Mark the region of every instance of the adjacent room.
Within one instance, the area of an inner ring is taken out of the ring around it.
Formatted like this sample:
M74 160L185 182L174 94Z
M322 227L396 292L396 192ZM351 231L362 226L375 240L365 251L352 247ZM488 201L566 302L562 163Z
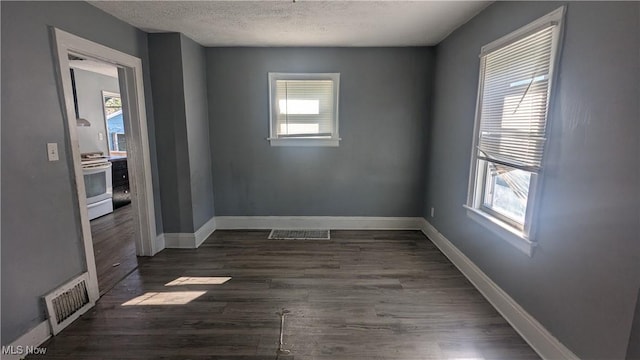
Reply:
M279 0L271 1L1 1L1 327L2 359L349 359L640 359L640 1L617 2L597 1L339 1Z

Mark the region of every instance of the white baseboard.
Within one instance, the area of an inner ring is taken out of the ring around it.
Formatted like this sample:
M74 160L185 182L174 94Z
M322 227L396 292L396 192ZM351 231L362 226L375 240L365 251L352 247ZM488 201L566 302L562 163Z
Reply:
M166 245L165 234L158 234L156 237L156 250L154 255L158 253L166 248Z
M420 230L423 218L417 217L344 217L322 216L220 216L216 218L216 229L236 229L321 229L344 230Z
M212 217L195 232L193 233L165 233L163 234L165 248L181 248L194 249L199 247L216 229L216 218Z
M216 229L216 217L213 217L205 223L194 233L195 237L195 244L196 248L200 246Z
M52 336L49 321L45 320L33 328L9 345L2 347L3 352L1 356L2 360L18 360L27 356L30 349L37 348ZM39 354L38 349L36 349L34 353Z
M186 248L190 249L197 248L217 229L225 230L246 229L271 229L275 228L286 229L323 229L346 230L420 230L423 218L419 217L341 217L319 216L220 216L212 218L204 224L194 233L166 233L159 235L156 240L159 249L170 248Z
M426 220L422 219L422 231L465 276L524 339L543 359L580 359L558 340L552 334L493 281L452 243Z

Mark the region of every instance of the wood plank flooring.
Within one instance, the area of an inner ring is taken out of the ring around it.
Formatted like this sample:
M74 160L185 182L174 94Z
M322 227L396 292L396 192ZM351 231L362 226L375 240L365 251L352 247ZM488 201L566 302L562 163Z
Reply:
M107 292L128 274L138 266L136 255L134 226L133 215L130 204L115 210L111 213L92 220L91 225L92 239L96 264L99 290L101 295Z
M141 258L139 267L100 299L97 306L43 346L47 348L47 355L28 359L219 359L240 360L275 359L279 333L279 318L276 312L283 308L289 309L285 326L284 341L293 354L277 359L347 360L416 359L539 359L537 355L446 258L418 231L332 231L330 240L267 240L268 231L217 231L197 250L167 249L152 258Z

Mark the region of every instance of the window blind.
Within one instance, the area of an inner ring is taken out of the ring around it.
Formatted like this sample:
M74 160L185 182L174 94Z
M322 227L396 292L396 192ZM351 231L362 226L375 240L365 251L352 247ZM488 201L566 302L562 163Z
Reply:
M334 126L335 122L334 115L334 82L330 80L276 80L275 89L275 127L278 137L332 137L334 133Z
M483 78L478 139L478 159L535 173L540 171L545 142L550 78L554 30L554 25L550 25L508 45L485 54L481 57L483 66Z

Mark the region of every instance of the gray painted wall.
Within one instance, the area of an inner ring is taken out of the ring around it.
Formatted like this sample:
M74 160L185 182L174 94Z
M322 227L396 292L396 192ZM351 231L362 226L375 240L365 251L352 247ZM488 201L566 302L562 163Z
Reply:
M181 39L178 33L164 33L160 34L149 34L149 48L151 81L154 97L154 103L156 127L155 136L158 143L157 152L158 158L162 160L158 164L161 200L164 205L162 214L163 220L163 232L172 233L193 233L193 215L191 207L190 175L185 113L185 103L182 72Z
M108 142L107 137L108 133L104 116L102 91L106 91L120 93L118 79L108 76L88 71L78 69L74 69L76 84L78 104L78 110L80 117L87 119L91 124L91 126L85 127L76 127L77 131L80 149L81 153L94 152L100 151L107 155L109 154ZM102 139L99 137L102 133Z
M193 233L214 215L207 102L206 93L206 71L204 57L204 48L179 33L158 33L149 35L149 47L151 62L151 74L156 114L156 140L161 144L158 148L160 180L160 191L165 208L163 212L164 232L171 233Z
M84 2L2 2L1 7L2 92L1 125L2 154L1 245L2 314L1 343L6 345L45 319L45 310L40 297L85 270L79 216L74 205L76 198L64 124L55 74L48 26L54 26L143 59L143 67L147 67L147 39L146 34ZM60 162L47 162L46 142L58 142L60 152ZM147 86L145 92L150 134L153 134L153 110L151 106L151 94ZM150 135L153 173L155 179L155 142ZM155 198L158 226L162 229L159 198ZM146 86L150 77L145 73Z
M625 358L640 279L640 191L638 187L640 183L640 110L638 104L640 97L640 2L568 2L564 44L550 119L550 139L548 144L538 226L539 247L530 259L467 217L462 206L466 200L479 64L478 54L482 46L559 7L562 3L534 2L499 2L492 5L451 35L437 47L436 74L424 216L511 296L581 358ZM430 218L426 209L436 207L436 218Z
M434 51L429 48L208 48L207 53L209 112L211 127L213 174L216 215L331 216L421 216L424 176L424 146ZM268 72L341 72L339 113L341 142L339 147L271 147L266 139L269 135Z
M214 216L214 201L212 175L211 150L207 95L207 81L206 72L205 49L184 35L181 35L182 49L183 85L184 91L186 126L188 140L192 206L193 210L193 224L195 231Z

